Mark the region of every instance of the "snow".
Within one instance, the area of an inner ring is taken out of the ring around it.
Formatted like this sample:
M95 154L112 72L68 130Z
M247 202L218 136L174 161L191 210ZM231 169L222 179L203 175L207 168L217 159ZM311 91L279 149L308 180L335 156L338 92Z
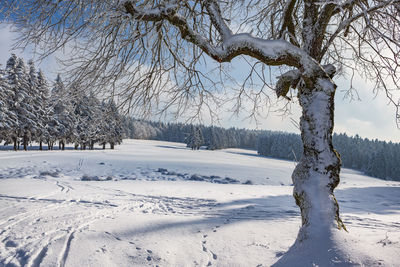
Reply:
M301 222L299 211L292 196L291 173L296 165L292 162L260 157L253 151L238 149L215 151L186 149L186 144L138 140L124 140L123 144L114 150L74 151L0 151L0 265L19 266L192 266L269 266L279 260L295 241ZM330 236L329 240L313 243L310 251L323 255L336 252L335 244L347 249L354 263L370 265L396 266L400 260L398 252L400 248L400 183L374 179L352 170L344 169L341 174L341 183L335 191L340 206L341 216L349 232ZM303 253L305 258L298 265L314 263L314 255ZM98 181L80 181L84 177L97 177ZM189 181L194 174L205 181ZM243 185L249 179L254 185ZM230 180L233 184L220 184ZM303 255L298 250L294 255ZM369 254L368 259L362 254Z

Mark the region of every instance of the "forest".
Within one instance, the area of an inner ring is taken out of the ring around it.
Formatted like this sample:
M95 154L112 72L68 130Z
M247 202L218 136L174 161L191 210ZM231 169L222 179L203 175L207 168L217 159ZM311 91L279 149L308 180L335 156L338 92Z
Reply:
M43 144L47 144L47 149L52 150L55 143L59 142L59 149L65 149L65 144L74 144L74 149L93 149L96 142L104 147L108 142L111 148L122 142L122 130L121 117L115 104L112 100L106 101L99 101L93 93L88 93L78 86L65 87L60 75L56 78L55 82L50 85L42 71L37 71L33 61L29 61L27 66L24 60L13 54L8 60L5 69L0 69L0 140L6 145L12 144L15 151L19 149L21 144L25 151L32 142L39 143L39 149L43 150Z

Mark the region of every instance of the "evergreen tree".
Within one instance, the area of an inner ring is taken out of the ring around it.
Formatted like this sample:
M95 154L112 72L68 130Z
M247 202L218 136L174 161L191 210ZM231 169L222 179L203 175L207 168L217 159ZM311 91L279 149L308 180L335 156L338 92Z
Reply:
M23 144L24 150L27 150L27 146L30 141L34 139L38 132L41 127L40 122L40 116L37 86L37 80L36 73L33 62L30 60L30 70L28 74L26 63L21 57L18 61L17 69L17 73L19 76L19 80L20 82L18 90L19 96L22 100L20 103L18 111L20 125L20 131Z
M191 148L193 150L198 150L201 146L203 143L203 136L201 131L199 127L194 127L192 124L191 126L191 130L186 140L187 147Z
M37 120L33 107L33 100L30 91L29 77L25 63L23 59L19 59L13 54L8 61L6 69L8 81L12 94L12 105L9 109L16 115L18 123L11 128L10 137L14 143L14 148L16 151L19 146L17 146L18 138L22 138L24 149L27 150L27 145L31 138L36 132L38 127Z
M5 70L0 69L0 142L4 140L4 141L9 142L9 135L12 131L13 127L17 124L17 116L11 111L12 101L12 92L6 78Z
M102 106L103 121L101 123L101 129L99 133L99 143L102 145L104 150L106 144L109 143L111 149L114 149L115 144L119 144L122 142L123 132L122 119L119 113L116 105L114 101L112 100L107 102L103 101Z
M18 59L14 53L8 60L6 66L6 70L7 82L9 86L9 93L8 97L9 101L9 111L11 115L15 118L13 123L9 126L8 133L8 138L13 144L15 150L19 149L17 145L19 134L19 121L18 110L19 104L21 100L18 96L18 92L19 82L17 72L17 63Z
M63 150L65 149L65 144L75 142L76 138L75 126L76 124L76 118L74 113L72 101L65 87L60 75L58 75L56 79L51 93L50 106L50 111L53 112L53 116L50 116L51 123L54 131L54 135L59 142L60 149Z

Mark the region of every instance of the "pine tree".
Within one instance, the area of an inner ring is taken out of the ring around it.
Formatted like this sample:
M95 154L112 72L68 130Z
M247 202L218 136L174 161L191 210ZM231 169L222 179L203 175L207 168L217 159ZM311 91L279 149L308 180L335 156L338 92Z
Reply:
M61 151L65 149L65 144L71 142L71 143L75 142L76 138L75 126L76 124L76 119L73 108L73 104L71 99L65 87L60 75L58 75L55 81L51 94L50 102L51 110L53 113L51 120L53 120L52 124L55 138L59 141Z
M32 97L30 94L30 89L29 78L24 60L23 59L19 59L13 54L7 62L6 72L9 85L12 92L11 97L12 104L10 110L17 118L18 123L13 126L9 135L14 144L14 149L17 150L17 143L21 137L22 138L25 151L27 149L27 145L30 140L32 135L36 133L38 124L36 123L37 119L33 109L32 101Z
M4 141L9 142L9 135L12 131L13 127L17 124L17 117L14 112L11 111L12 101L12 92L6 78L6 74L4 70L0 69L0 142L4 140Z
M19 83L17 73L17 63L18 59L16 55L12 54L8 60L6 66L6 74L7 82L9 86L8 103L9 111L14 119L14 123L9 126L8 133L8 138L13 144L15 152L18 148L17 144L18 140L19 132L18 133L19 127L19 118L18 113L19 101L22 101L17 97L18 87Z
M87 119L87 139L88 137L87 144L88 142L89 149L93 150L94 148L94 144L98 141L101 130L101 126L103 118L102 110L101 109L101 105L99 101L96 97L93 92L91 92L88 97L87 108L88 108Z
M37 72L33 62L31 59L28 64L29 64L29 97L31 101L31 112L33 112L35 116L34 118L36 125L36 127L33 138L39 142L39 149L42 150L42 144L48 134L47 135L46 126L48 119L47 109L48 107L48 89L46 80L42 71Z
M186 141L187 147L191 148L193 150L197 150L200 148L204 141L202 133L199 127L195 127L192 125L191 124L191 129L189 134L186 138Z
M28 73L26 64L21 57L18 61L17 70L17 74L19 77L19 82L18 94L21 101L18 109L20 132L23 144L24 150L27 150L27 146L30 141L34 138L38 131L40 127L38 115L41 115L36 113L37 107L35 107L37 95L36 86L36 80L35 73L31 73L33 77Z
M103 119L100 126L99 137L99 143L102 145L104 150L106 144L109 143L111 149L114 149L115 144L119 144L122 142L123 132L122 118L119 113L115 103L112 99L108 102L102 101L102 109Z

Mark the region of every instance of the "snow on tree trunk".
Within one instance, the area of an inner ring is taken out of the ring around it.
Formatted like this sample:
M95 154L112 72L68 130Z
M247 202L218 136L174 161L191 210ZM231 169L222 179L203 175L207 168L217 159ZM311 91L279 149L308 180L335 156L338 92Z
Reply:
M334 188L338 185L340 179L339 175L341 163L338 153L334 149L332 143L332 134L334 123L334 98L336 86L329 78L317 78L312 88L303 84L299 90L299 101L302 108L302 116L300 122L302 142L303 142L303 154L292 175L294 187L294 198L301 211L302 225L296 242L300 242L306 239L317 237L321 234L333 228L341 229L345 227L339 216L339 209L338 204L333 193Z

